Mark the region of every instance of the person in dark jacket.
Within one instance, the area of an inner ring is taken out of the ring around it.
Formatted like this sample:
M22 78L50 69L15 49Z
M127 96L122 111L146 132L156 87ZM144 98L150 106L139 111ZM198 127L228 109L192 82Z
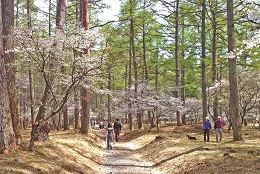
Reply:
M115 135L115 141L118 142L118 140L121 130L122 126L118 118L117 117L116 121L115 121L113 126Z
M203 123L203 127L204 137L204 142L209 142L209 138L210 140L209 136L210 130L212 128L211 124L209 120L209 117L205 117L205 119Z

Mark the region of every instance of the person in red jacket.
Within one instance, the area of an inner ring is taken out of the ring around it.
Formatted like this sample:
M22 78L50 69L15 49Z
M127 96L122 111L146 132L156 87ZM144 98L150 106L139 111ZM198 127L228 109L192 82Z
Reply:
M214 127L216 135L216 142L218 142L222 141L223 128L225 124L224 121L224 119L223 121L219 115L214 125Z

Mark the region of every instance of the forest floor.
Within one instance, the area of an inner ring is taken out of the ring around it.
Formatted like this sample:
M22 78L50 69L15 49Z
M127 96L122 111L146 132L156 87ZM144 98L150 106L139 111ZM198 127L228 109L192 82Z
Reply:
M23 131L23 139L25 142L25 146L9 154L0 154L0 174L111 174L124 174L128 173L133 174L170 174L199 174L212 173L210 174L234 173L255 174L260 173L260 131L252 127L244 127L243 130L245 141L236 142L232 141L232 132L228 133L224 129L223 141L219 143L215 142L215 136L212 130L210 142L204 144L201 125L188 125L178 127L174 125L165 124L160 126L160 132L154 127L149 133L147 128L139 130L128 131L125 125L118 143L113 144L113 150L106 150L105 138L105 130L93 129L91 133L87 136L82 134L75 130L61 131L52 131L48 142L35 142L35 152L28 151L28 147L30 130ZM186 134L197 137L197 140L189 140Z

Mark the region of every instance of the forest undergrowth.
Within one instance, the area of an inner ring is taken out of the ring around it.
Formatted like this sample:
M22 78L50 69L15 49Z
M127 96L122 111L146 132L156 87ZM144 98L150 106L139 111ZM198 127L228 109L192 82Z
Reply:
M259 130L252 127L244 127L243 132L245 141L236 142L232 141L232 130L230 134L224 129L223 141L219 143L215 142L215 137L213 131L211 131L210 142L204 144L201 125L189 125L177 127L178 126L167 124L160 125L160 132L155 127L149 132L148 126L140 130L136 129L130 132L125 125L120 138L121 144L134 144L136 149L124 149L132 156L138 157L138 159L150 163L147 167L154 171L160 171L160 173L179 173L194 173L199 174L210 173L214 174L227 173L240 173L255 174L260 172L260 134ZM36 142L35 147L35 152L30 152L28 148L30 129L22 132L25 145L12 153L0 155L0 173L3 174L67 174L97 174L105 173L104 168L108 166L106 160L106 153L113 153L113 151L106 151L104 144L104 130L95 129L91 131L88 136L81 134L76 130L60 131L51 131L49 141L45 142ZM136 170L130 165L124 165L129 169L128 173L143 173ZM195 136L198 140L189 140L186 135ZM117 150L115 145L114 151Z

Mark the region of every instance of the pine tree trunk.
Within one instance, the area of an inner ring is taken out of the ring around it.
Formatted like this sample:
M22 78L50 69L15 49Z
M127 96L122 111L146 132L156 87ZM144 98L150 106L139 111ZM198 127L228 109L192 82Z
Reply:
M2 22L2 8L0 8L0 87L0 99L1 97L0 104L0 153L8 153L8 151L10 151L15 148L15 143L14 134L11 123L11 118L9 100L9 96L7 90L7 77L5 68L5 64L4 60L2 56L4 53L3 39L2 28L3 27ZM2 7L1 4L1 0L0 3L0 7Z
M65 102L65 103L62 110L63 116L64 126L64 130L69 130L69 117L68 113L67 102Z
M138 128L141 129L143 128L143 112L140 112L137 114L138 118Z
M175 88L176 86L175 97L178 98L179 98L179 92L180 76L179 59L179 0L177 0L176 3L175 20L175 67L176 71L175 76ZM176 113L177 118L176 116L177 122L177 126L181 126L181 118L180 113L178 110Z
M205 61L206 55L205 38L206 40L205 31L205 15L206 7L205 0L202 0L201 4L202 6L202 26L201 30L202 46L202 62L201 60L202 68L202 97L203 117L204 118L206 117L208 113L207 110L207 85L206 70L206 66Z
M82 95L82 112L81 123L81 127L80 132L86 134L88 134L89 129L90 111L90 88L88 87L82 87L82 91L80 92L82 92L81 97Z
M34 82L33 79L33 75L32 70L29 70L29 80L30 96L30 101L31 117L31 125L33 125L35 120L35 114L34 99L35 101L34 96L34 90L33 85L34 87L33 82Z
M78 129L79 127L79 114L80 110L79 109L79 101L78 96L76 90L75 91L74 97L75 105L74 115L75 117L75 129Z
M109 93L107 96L108 97L107 100L108 98L107 103L108 117L109 122L112 122L111 113L111 97ZM108 72L109 70L108 75L108 90L111 90L112 88L111 84L112 80L111 72L110 71L111 67L109 65Z
M238 99L238 87L237 83L236 62L235 48L234 27L234 23L233 0L227 0L227 17L228 37L228 51L232 56L229 57L229 76L230 96L231 117L232 126L233 130L233 140L236 141L243 140L242 133L242 120L238 110L239 106Z
M16 80L15 76L16 72L16 67L14 66L15 62L14 53L11 51L6 52L8 53L3 54L3 57L6 65L6 70L7 80L8 90L10 109L12 121L13 130L15 135L17 145L18 144L20 144L22 140L21 133L20 134L21 129L20 120L18 109L18 105L17 96L16 91L17 93L16 86ZM9 36L11 35L11 31L14 26L14 2L13 0L10 0L6 1L2 1L2 19L3 25L2 32L4 37L3 38L3 50L12 50L13 46L13 42L11 38Z
M218 80L217 67L217 29L216 12L214 11L212 11L213 19L212 24L213 22L213 29L212 46L212 83L214 83ZM215 95L213 103L213 115L215 121L220 114L219 112L218 99L218 95L219 94Z
M181 70L182 77L181 78L181 87L182 85L181 92L181 97L183 102L183 106L185 106L185 70ZM182 116L182 124L185 125L186 125L186 116L184 113Z
M67 0L58 0L57 2L57 6L56 23L56 33L60 33L64 34L66 29L66 20L67 4ZM64 130L68 130L69 128L69 118L68 114L67 101L66 101L62 109ZM66 71L63 65L61 68L61 72L62 74L66 74ZM62 88L60 89L62 89L61 93L66 89Z
M128 90L131 90L132 83L132 62L134 67L135 81L135 91L134 97L136 97L137 87L138 82L137 69L137 63L135 55L134 37L134 27L133 10L135 1L134 0L130 0L130 46L129 53L130 57L129 70L129 75ZM129 126L130 130L133 130L133 114L131 113L130 112L128 116L129 118ZM129 102L128 107L131 108L132 106L131 102L130 104ZM131 92L133 91L129 91Z

